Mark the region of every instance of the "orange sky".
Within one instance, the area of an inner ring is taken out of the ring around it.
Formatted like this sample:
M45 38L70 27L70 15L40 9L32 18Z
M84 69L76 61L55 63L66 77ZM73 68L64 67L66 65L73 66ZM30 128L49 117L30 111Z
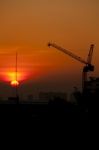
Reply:
M18 55L19 53L18 59L18 63L19 67L18 69L27 74L28 78L35 82L43 82L43 81L47 83L48 79L54 84L55 80L59 82L59 86L65 79L65 85L67 82L67 80L70 80L70 85L77 84L80 84L81 70L83 65L73 60L67 56L56 50L52 48L50 50L47 46L47 42L51 41L55 42L59 45L67 49L68 49L82 57L86 58L91 43L95 44L94 54L93 61L95 65L95 71L94 75L99 76L99 72L98 68L99 62L98 57L99 53L98 49L99 49L99 18L98 20L99 12L99 1L97 0L49 0L13 0L0 0L0 53L11 53L11 55L6 56L1 54L0 59L0 67L2 73L6 70L9 71L9 65L13 72L13 66L15 62L14 55L17 49ZM73 84L71 82L72 75L74 77ZM66 88L66 85L62 86Z

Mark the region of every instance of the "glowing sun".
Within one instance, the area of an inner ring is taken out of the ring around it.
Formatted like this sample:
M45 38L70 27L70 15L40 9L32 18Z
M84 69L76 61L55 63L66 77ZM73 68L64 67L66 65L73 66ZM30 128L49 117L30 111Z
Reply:
M11 85L15 87L19 85L19 82L17 80L13 80L12 82L11 80Z

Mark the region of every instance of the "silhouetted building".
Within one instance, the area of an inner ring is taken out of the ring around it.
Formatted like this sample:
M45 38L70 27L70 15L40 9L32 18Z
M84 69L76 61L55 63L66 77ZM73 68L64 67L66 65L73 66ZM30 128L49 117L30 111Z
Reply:
M73 104L77 104L77 101L74 95L74 93L71 93L70 95L69 102Z
M85 89L83 93L83 101L86 108L91 108L92 109L96 107L98 103L99 95L99 78L94 77L90 77L90 80L86 82L85 87Z
M47 102L51 100L52 102L54 99L58 99L59 98L64 100L67 101L67 93L63 92L40 92L39 95L39 100L45 102Z
M0 101L2 101L3 100L1 96L0 97Z
M8 97L8 101L11 103L19 103L19 97Z
M86 82L86 87L85 92L92 93L98 93L99 91L99 78L90 77L90 80Z
M78 104L76 105L80 104L82 99L81 100L82 95L80 91L75 87L74 86L74 90L72 94L71 92L70 98L70 102L73 104Z
M32 94L30 94L30 96L29 94L27 98L28 102L33 102L34 100L34 98Z

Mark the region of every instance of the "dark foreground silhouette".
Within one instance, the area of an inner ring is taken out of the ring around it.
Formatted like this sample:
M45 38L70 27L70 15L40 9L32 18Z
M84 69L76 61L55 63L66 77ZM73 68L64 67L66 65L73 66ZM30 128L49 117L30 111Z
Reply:
M80 120L78 121L88 120L89 106L88 106L83 103L82 102L76 105L74 104L69 103L64 100L57 97L53 101L49 101L49 103L28 103L24 102L18 103L17 101L15 102L5 102L5 105L3 101L0 106L0 118L21 119L28 119L44 121L56 121L54 120L63 121L75 121L73 122ZM82 101L82 99L79 100Z

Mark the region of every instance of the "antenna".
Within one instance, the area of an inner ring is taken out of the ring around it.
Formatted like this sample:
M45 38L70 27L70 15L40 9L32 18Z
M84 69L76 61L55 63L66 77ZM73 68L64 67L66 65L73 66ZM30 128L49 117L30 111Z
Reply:
M18 67L17 69L18 65L17 63L18 59L18 53L16 51L16 64L15 68L16 78L16 83L17 81L17 77ZM16 84L16 97L18 100L18 86Z
M17 68L18 66L17 65L18 53L16 51L16 68L15 66L16 70L15 73L16 71L16 82L17 80L17 73L18 69Z

